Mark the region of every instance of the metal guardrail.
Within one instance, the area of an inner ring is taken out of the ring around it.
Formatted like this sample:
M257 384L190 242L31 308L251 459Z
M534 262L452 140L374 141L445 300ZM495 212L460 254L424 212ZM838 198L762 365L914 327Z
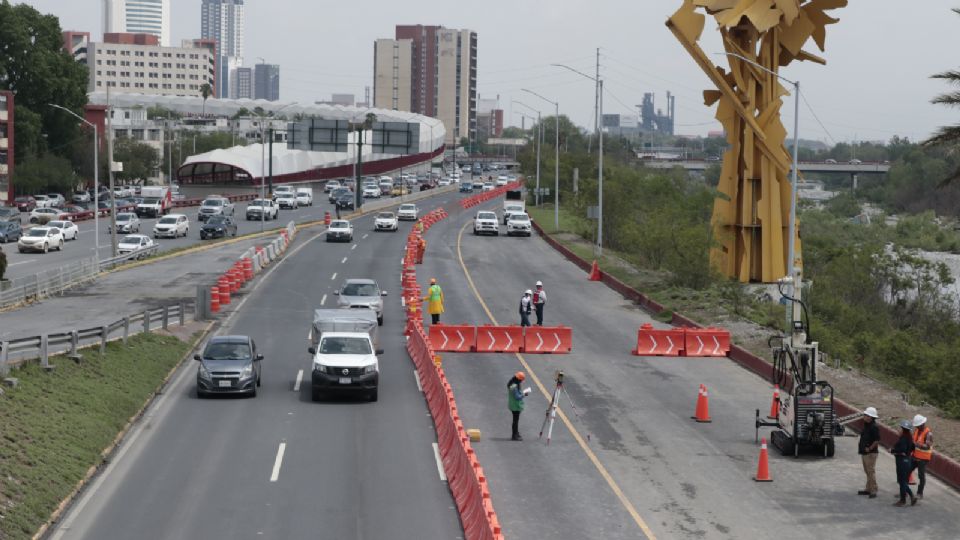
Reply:
M159 243L154 245L127 253L119 256L100 260L100 271L108 270L128 261L140 259L155 255L159 252L160 247Z
M99 343L99 353L104 354L108 340L120 338L125 345L131 335L150 332L157 329L167 329L170 324L186 325L187 315L191 310L196 321L196 304L193 300L149 310L132 316L126 317L102 326L0 341L0 376L6 376L9 372L10 368L31 360L39 360L41 367L47 370L55 368L49 362L49 357L59 354L64 354L76 361L80 361L82 357L79 351L83 348Z

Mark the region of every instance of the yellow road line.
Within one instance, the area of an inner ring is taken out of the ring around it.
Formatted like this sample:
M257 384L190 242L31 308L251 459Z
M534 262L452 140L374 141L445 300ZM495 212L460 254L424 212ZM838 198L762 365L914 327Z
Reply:
M655 535L616 482L574 426L562 409L558 406L557 414L587 456L607 483L648 540L657 540ZM462 256L461 245L463 232L470 223L468 220L459 231L457 239L457 251L458 259L470 287L481 306L493 324L499 325L492 313L482 298L474 283ZM520 353L515 353L517 358L523 367L529 374L544 397L549 401L552 397L525 359Z

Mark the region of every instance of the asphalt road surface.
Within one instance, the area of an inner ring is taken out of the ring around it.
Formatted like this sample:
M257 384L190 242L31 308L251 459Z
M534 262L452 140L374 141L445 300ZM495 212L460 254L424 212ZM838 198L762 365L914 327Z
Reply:
M373 233L371 215L354 220L356 235L354 243L328 244L309 229L298 236L282 263L269 271L217 334L250 334L263 352L263 385L257 398L196 399L194 361L185 365L125 442L103 474L86 490L50 536L63 539L314 538L397 539L401 538L460 539L463 533L447 484L441 480L434 451L435 433L405 348L399 290L400 265L409 222L396 233ZM348 399L317 403L310 402L308 338L313 308L335 306L334 290L348 277L373 277L388 291L381 341L386 353L380 357L381 386L377 403ZM460 196L455 192L420 202L426 211Z
M571 326L575 335L573 355L443 354L443 366L454 390L465 427L481 429L484 440L473 445L488 477L494 505L507 538L702 539L918 538L958 539L960 500L956 492L929 478L924 500L917 507L891 508L897 488L892 457L884 451L878 463L879 497L872 500L856 494L865 481L854 436L839 439L835 458L769 456L773 483L754 483L759 449L754 442L754 410L768 411L773 387L725 358L632 357L638 326L653 320L600 282L589 282L586 275L538 238L473 237L468 223L477 210L498 208L500 200L466 211L448 205L451 216L427 232L428 252L418 277L436 276L447 297L443 323L487 324L491 314L500 324L519 324L518 306L522 293L541 279L547 292L546 323ZM528 373L527 384L534 388L520 421L524 442L511 441L506 389L507 380L519 369ZM567 420L557 418L550 446L538 438L558 369L566 373L565 391L559 402ZM691 420L700 383L709 387L711 424L699 424Z

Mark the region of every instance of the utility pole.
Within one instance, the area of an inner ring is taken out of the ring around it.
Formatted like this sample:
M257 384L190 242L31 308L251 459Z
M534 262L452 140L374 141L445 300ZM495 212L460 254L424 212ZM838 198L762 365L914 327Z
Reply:
M357 157L355 171L355 210L359 210L362 203L361 176L362 174L362 151L364 131L364 127L363 124L357 132ZM401 186L401 193L404 188L403 183Z
M267 194L272 196L273 180L273 176L272 159L273 153L274 131L271 126L267 131L269 139L268 154L269 152L268 161L268 189Z
M112 128L112 106L110 100L110 90L108 85L107 90L107 118L108 152L109 185L110 193L110 213L112 257L117 257L118 253L116 218L117 203L115 194L114 177L113 143L114 135ZM99 253L97 255L99 261Z

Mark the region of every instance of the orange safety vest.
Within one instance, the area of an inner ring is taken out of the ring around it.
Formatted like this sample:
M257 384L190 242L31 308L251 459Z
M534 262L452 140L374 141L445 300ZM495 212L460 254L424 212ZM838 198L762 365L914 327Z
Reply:
M915 430L913 437L914 442L917 447L913 453L913 457L918 460L925 461L930 461L932 458L932 448L927 450L920 449L919 446L926 443L926 438L930 431L929 427L925 427L921 430Z

